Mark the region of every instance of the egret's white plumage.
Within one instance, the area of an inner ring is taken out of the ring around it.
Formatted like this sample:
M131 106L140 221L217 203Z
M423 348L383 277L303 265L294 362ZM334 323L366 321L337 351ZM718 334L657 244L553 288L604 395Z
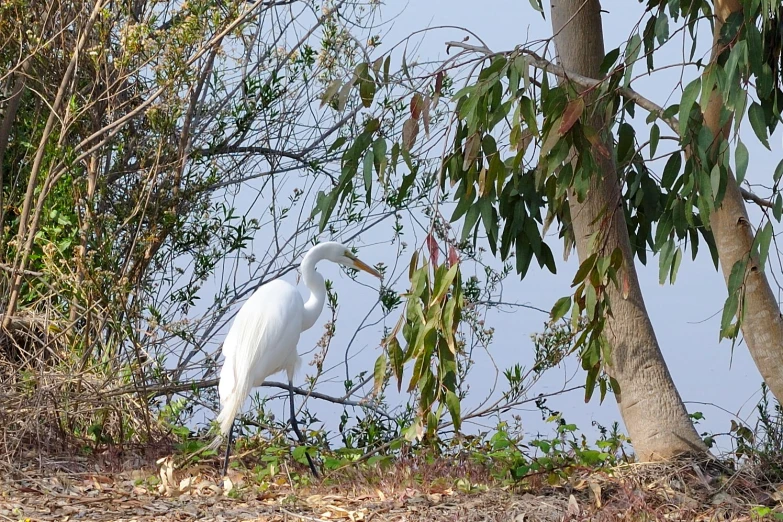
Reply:
M271 375L286 370L290 381L301 362L296 350L302 328L304 302L297 289L285 281L275 280L258 289L240 310L224 342L223 353L225 358L220 376L219 387L221 410L217 420L222 435L227 435L239 409L253 387L259 386Z
M252 388L260 385L271 375L285 370L290 384L300 364L300 359L296 349L301 333L314 325L323 310L326 294L325 280L314 268L320 260L328 260L352 268L361 269L380 278L380 273L355 257L347 247L335 242L326 242L314 246L304 257L300 267L304 282L310 291L310 295L306 303L294 286L284 281L275 280L260 287L242 307L235 318L223 344L224 361L219 380L219 391L221 410L217 418L221 433L209 447L215 450L225 436L229 437L224 473L230 446L233 421ZM292 426L301 439L293 413L293 391L289 389L291 402Z

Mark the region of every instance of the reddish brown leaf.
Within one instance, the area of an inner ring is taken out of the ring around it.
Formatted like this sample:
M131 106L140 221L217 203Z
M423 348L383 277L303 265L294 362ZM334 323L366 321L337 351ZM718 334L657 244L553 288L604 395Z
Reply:
M459 256L456 250L453 245L449 245L448 257L449 265L449 266L453 266L459 262Z
M598 152L602 156L607 159L610 158L609 152L608 151L597 132L587 125L584 129L585 136L591 144L594 150Z
M533 135L531 131L527 128L522 131L518 144L517 151L525 152L533 139Z
M443 83L444 75L443 71L439 71L436 75L434 90L434 92L438 95L440 95L442 88Z
M431 233L427 235L426 242L428 250L430 254L430 258L433 268L437 267L439 252L437 241Z
M411 118L418 121L421 115L421 113L424 107L424 102L422 97L418 92L412 98L410 104L410 110Z
M403 125L402 133L402 137L403 147L407 150L411 150L414 144L419 130L419 126L417 121L409 118Z
M581 116L584 110L585 106L583 98L580 97L573 100L568 103L563 114L563 118L558 132L561 136L568 132L571 128Z

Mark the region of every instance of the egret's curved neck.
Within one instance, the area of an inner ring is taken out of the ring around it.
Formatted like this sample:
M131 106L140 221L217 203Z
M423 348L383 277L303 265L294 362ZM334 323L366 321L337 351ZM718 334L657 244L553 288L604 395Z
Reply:
M310 292L310 295L304 306L304 313L302 331L307 330L313 326L322 312L324 306L326 294L326 288L324 279L315 269L316 264L325 257L325 252L321 247L326 245L315 245L304 257L300 267L304 282Z

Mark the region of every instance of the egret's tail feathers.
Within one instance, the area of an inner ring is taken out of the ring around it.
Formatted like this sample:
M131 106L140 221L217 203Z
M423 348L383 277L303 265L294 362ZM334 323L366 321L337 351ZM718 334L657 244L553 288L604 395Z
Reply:
M220 433L223 437L228 435L245 395L239 396L236 389L224 403L219 414L218 415L216 421L219 425L220 429Z
M238 372L235 376L236 380L233 388L224 400L221 397L221 410L218 415L216 421L219 424L221 437L225 437L229 435L232 426L242 404L249 393L251 386L250 376L245 372Z
M205 447L205 451L208 451L217 450L222 443L224 439L223 435L218 435L210 444Z

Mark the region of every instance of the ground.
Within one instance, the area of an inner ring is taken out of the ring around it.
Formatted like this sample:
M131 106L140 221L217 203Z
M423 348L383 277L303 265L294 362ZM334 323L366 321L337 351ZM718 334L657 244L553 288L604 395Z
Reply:
M222 488L213 464L201 464L179 469L172 458L164 458L154 467L111 473L85 470L65 471L53 463L30 464L24 469L0 467L0 521L55 520L112 522L127 521L343 521L410 522L469 521L652 520L733 520L737 521L776 520L782 507L780 488L768 483L762 487L745 472L726 473L697 462L649 465L628 464L609 470L572 470L567 478L556 483L541 476L516 483L499 482L480 484L455 477L447 463L420 464L399 463L374 475L348 470L322 480L298 479L286 466L271 480L257 481L250 473L232 470Z

